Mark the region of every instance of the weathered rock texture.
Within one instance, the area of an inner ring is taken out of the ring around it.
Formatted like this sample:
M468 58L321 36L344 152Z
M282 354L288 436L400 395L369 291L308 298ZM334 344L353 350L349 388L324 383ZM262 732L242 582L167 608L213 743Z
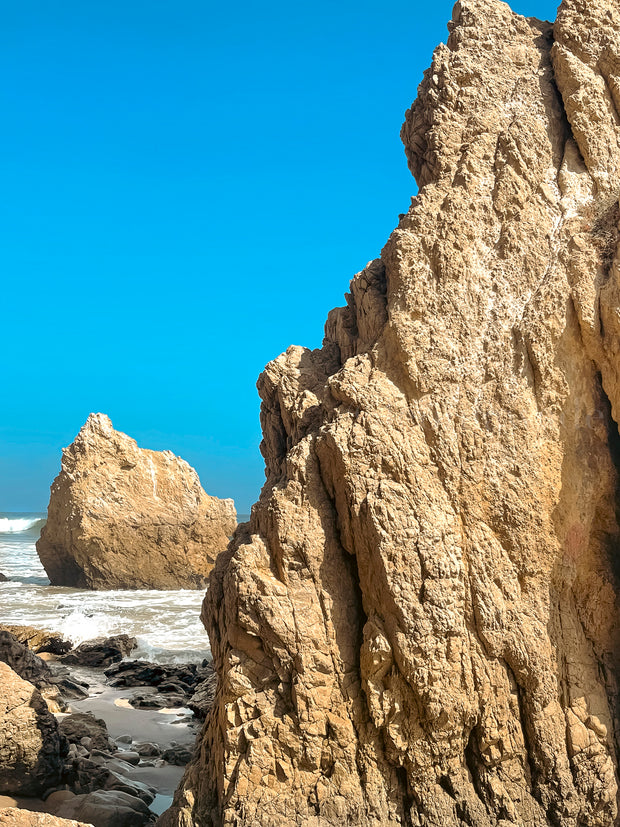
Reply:
M402 130L409 165L421 188L378 259L354 278L345 308L330 312L321 351L293 347L269 365L259 381L267 481L249 524L241 527L212 574L203 612L219 677L217 696L202 737L201 749L163 823L184 825L337 825L382 826L617 825L619 627L618 623L620 410L620 260L617 243L620 154L620 4L606 0L563 0L555 26L519 16L497 0L461 0L455 8L448 44L439 46Z
M34 686L21 678L4 662L0 662L0 793L14 793L22 795L39 795L60 781L62 769L62 758L66 750L66 745L58 730L55 718L48 710L45 700Z
M184 461L168 451L160 452L140 449L132 438L113 429L110 419L102 414L91 414L71 446L63 450L62 469L52 485L47 522L37 543L37 551L52 584L97 589L153 588L158 589L195 588L203 586L217 554L225 547L236 525L236 514L232 500L220 500L205 494L195 471Z
M76 821L58 817L49 813L35 812L23 809L11 808L0 809L0 827L91 827L91 825Z
M18 641L35 653L51 653L55 655L61 655L72 649L72 644L64 640L59 633L38 629L25 625L10 625L0 624L0 632L7 632L14 636Z

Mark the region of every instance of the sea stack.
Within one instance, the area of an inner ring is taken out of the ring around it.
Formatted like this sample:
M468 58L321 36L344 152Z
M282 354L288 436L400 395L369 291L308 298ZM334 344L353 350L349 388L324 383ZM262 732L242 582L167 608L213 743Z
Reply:
M618 254L618 192L620 185L620 6L616 0L563 0L555 25L519 16L499 0L460 0L455 6L447 45L438 46L401 133L419 191L377 260L354 278L346 306L329 314L322 350L293 347L268 366L259 381L267 481L249 524L241 527L211 575L203 612L218 674L217 693L196 756L162 825L318 827L465 827L615 825L617 820L620 647L619 578L620 258Z
M92 413L72 444L63 451L61 471L52 485L47 522L37 543L37 551L52 585L97 589L171 589L203 587L217 555L226 545L236 526L236 514L232 500L215 498L204 493L195 470L186 462L169 451L158 452L139 448L135 440L115 430L108 416Z

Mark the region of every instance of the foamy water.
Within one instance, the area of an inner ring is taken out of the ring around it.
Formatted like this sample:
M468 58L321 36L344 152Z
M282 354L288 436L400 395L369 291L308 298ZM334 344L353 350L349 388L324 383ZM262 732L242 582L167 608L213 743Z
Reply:
M75 644L95 637L123 633L137 637L139 648L132 656L165 662L188 662L210 656L209 641L199 617L204 592L187 590L165 591L146 590L128 591L92 591L51 586L36 553L35 543L45 522L45 514L0 514L0 572L10 578L9 582L0 583L0 623L24 624L59 632Z
M45 518L35 517L20 517L14 518L4 517L0 517L0 534L6 533L10 534L15 533L20 533L34 528L39 524L42 526L45 522Z

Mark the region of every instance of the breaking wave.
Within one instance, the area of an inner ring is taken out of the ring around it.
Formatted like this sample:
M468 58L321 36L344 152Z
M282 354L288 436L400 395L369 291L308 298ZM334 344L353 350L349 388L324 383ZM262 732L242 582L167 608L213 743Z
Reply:
M45 523L45 519L37 517L33 518L6 518L0 517L0 533L18 533L28 531L36 527L40 527Z

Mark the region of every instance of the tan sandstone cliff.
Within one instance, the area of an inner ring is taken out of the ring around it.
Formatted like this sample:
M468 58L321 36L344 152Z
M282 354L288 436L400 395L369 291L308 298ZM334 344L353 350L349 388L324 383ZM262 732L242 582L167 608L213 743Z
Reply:
M163 825L454 826L617 825L620 528L618 523L620 446L620 260L617 237L620 154L620 5L610 0L563 0L554 26L518 16L498 0L463 0L456 5L447 45L439 45L402 130L407 158L421 189L377 260L354 278L345 308L330 312L321 351L292 347L268 366L259 381L267 481L249 524L242 526L213 571L203 610L219 677L218 693L193 762Z
M220 500L205 493L193 468L169 451L158 452L140 449L131 437L114 430L108 416L92 413L73 443L63 451L62 469L52 485L47 522L37 543L37 551L52 584L97 589L121 589L152 588L159 589L198 588L203 586L218 553L225 548L236 525L236 514L232 499Z

